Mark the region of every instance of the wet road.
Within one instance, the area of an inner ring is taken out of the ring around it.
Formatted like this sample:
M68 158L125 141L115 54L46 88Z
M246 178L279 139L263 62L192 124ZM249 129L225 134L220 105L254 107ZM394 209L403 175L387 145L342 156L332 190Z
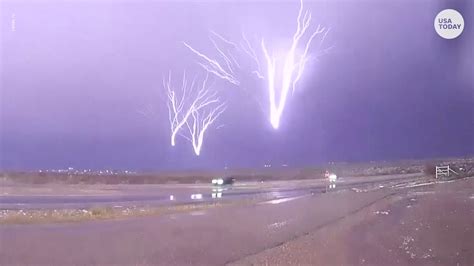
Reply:
M335 189L322 193L321 187L316 184L307 188L296 186L290 189L273 183L271 188L251 188L251 184L233 190L237 197L247 197L244 189L249 189L251 193L272 193L273 197L250 204L218 207L210 209L158 216L64 224L0 225L0 265L41 265L224 265L275 247L346 218L370 206L387 200L401 191L397 184L410 184L414 176L394 176L362 181L346 180L342 179ZM179 187L185 192L200 192L210 187ZM171 186L165 191L172 190L178 188Z
M392 192L381 189L368 193L358 193L351 191L318 194L269 200L248 206L236 206L162 216L110 221L101 221L72 224L30 225L0 225L0 264L91 265L222 265L279 245L280 244L338 220L362 208L388 196Z
M270 182L263 183L253 182L237 183L233 185L220 187L205 184L181 185L132 185L106 186L101 190L88 193L76 193L72 195L64 192L62 187L58 186L46 193L5 193L0 196L0 209L6 210L31 209L57 209L80 208L89 208L97 206L131 206L154 205L152 206L204 202L210 202L222 200L228 201L246 199L265 198L269 199L278 198L297 197L317 193L322 193L328 191L328 183L324 180L296 180L298 181ZM335 188L329 190L334 191L383 182L394 182L419 177L417 173L407 175L379 176L374 177L340 178ZM89 189L81 187L83 192Z

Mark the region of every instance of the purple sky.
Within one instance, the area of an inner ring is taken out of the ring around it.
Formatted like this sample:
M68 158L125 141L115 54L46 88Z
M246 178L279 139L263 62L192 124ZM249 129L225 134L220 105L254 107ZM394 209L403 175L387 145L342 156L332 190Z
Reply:
M241 30L276 43L293 34L299 3L295 1L220 1L8 1L1 1L0 165L2 169L107 168L145 171L177 169L237 167L260 167L267 162L275 165L306 166L332 161L361 161L474 155L474 140L473 1L409 1L405 0L325 1L307 1L315 22L332 28L325 42L334 46L330 53L308 65L297 91L290 99L277 132L271 128L267 117L249 94L263 92L263 84L253 84L247 92L219 81L217 86L224 91L229 104L227 112L219 119L224 128L208 131L200 158L193 155L191 146L181 138L173 149L169 144L169 127L161 83L163 75L170 69L177 73L183 70L200 71L195 58L180 42L186 41L204 50L209 49L208 32L212 29L231 39L239 37ZM453 40L439 38L433 27L434 16L444 8L458 9L465 19L465 30L461 36ZM149 105L154 112L146 117L137 112Z

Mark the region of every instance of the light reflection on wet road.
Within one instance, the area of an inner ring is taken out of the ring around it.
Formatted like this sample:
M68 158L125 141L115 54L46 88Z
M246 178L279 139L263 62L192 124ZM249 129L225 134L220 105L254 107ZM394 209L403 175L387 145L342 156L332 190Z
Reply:
M363 186L375 182L372 180L368 180L355 178L353 179L344 179L338 180L338 184L331 185L323 180L315 180L311 183L306 182L304 186L298 185L297 181L288 181L286 186L280 184L278 187L261 186L259 182L222 186L203 185L175 186L170 185L158 186L153 186L141 185L138 190L128 189L124 186L117 194L107 195L102 195L98 194L90 195L71 195L73 196L51 194L47 195L4 195L0 196L0 209L57 209L80 208L88 208L98 206L114 206L118 205L125 206L157 206L196 203L207 203L222 200L231 201L245 199L263 199L276 200L284 198L290 198L308 195L318 193L322 193L347 189L359 186ZM398 175L391 177L385 177L382 179L391 182L409 178L413 178L413 175Z
M15 225L5 225L0 228L3 243L9 243L0 250L0 264L9 264L13 263L59 265L182 265L222 265L275 246L339 219L358 209L384 197L388 192L380 190L367 193L356 193L350 190L340 193L324 193L311 195L309 190L299 190L287 192L275 191L267 192L275 198L262 201L268 203L198 210L169 215L69 224L52 224L19 226ZM27 249L29 254L23 255Z

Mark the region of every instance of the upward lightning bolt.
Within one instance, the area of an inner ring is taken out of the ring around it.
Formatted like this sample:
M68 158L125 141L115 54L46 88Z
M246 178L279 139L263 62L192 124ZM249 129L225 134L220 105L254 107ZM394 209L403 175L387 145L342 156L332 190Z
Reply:
M211 91L208 87L208 74L199 86L194 77L189 84L185 71L183 75L181 88L175 88L171 83L171 70L166 78L163 79L163 86L166 88L168 101L167 101L169 120L171 131L170 141L173 147L176 143L176 136L179 134L192 143L196 154L199 155L203 140L204 134L208 126L213 123L222 112L215 112L224 109L225 104L221 103L218 97L216 91ZM180 132L183 127L188 125L191 118L200 123L194 132L191 132L191 138ZM203 112L210 112L211 118L199 120ZM205 111L209 109L212 111Z
M205 133L208 129L225 110L227 105L224 103L219 103L215 105L207 111L194 110L192 113L192 121L186 121L186 125L190 136L191 137L187 139L192 143L195 154L199 156L201 151L204 140Z
M210 39L216 52L215 59L197 50L184 41L183 43L188 49L200 58L199 65L208 72L232 84L239 86L240 82L238 77L241 77L243 70L240 63L236 59L236 54L240 55L239 59L242 60L242 57L250 58L251 64L244 60L251 69L244 69L258 78L266 81L266 88L268 92L268 99L270 114L270 123L274 129L278 129L280 125L280 121L286 105L289 94L295 92L297 85L303 74L306 64L310 58L308 55L312 43L316 36L322 35L320 46L324 41L329 30L319 25L314 32L308 33L311 23L312 16L310 10L304 10L303 0L300 0L300 6L296 21L296 30L294 33L288 50L277 58L268 51L267 44L262 37L259 50L254 49L244 33L242 33L242 37L243 41L237 44L212 31ZM266 64L261 64L258 58L264 58ZM326 53L331 47L322 51ZM217 41L223 45L219 46ZM265 71L260 70L266 67ZM260 49L263 55L259 53Z
M322 33L328 33L326 29L319 26L309 37L304 46L303 52L299 55L295 54L301 40L310 25L311 17L311 13L307 10L303 13L303 1L301 0L299 12L297 18L297 29L293 36L292 42L289 50L285 53L284 60L281 71L281 82L278 89L276 87L276 65L277 59L269 54L269 53L263 38L261 42L261 47L265 57L267 66L267 85L270 108L270 122L273 128L277 129L280 124L280 120L285 107L290 89L294 92L296 87L296 85L301 77L308 59L307 55L312 42L315 36Z

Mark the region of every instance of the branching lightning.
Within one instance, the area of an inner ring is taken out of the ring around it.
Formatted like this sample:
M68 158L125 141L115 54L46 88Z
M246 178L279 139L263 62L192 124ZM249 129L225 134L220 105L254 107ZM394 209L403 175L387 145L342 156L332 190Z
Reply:
M242 72L247 72L259 79L265 80L268 93L268 98L270 122L274 129L278 129L282 115L286 105L289 92L294 93L299 82L303 74L306 64L310 59L309 52L312 43L316 36L321 35L320 48L330 30L318 25L315 31L310 31L312 16L310 10L304 10L303 0L300 0L300 8L296 20L296 29L291 40L289 48L283 54L275 55L270 53L267 44L262 37L260 44L261 54L257 53L244 33L242 33L242 41L237 44L212 31L209 37L216 54L215 59L197 50L184 41L183 43L187 48L200 58L199 64L203 69L219 78L238 86L241 84L239 78ZM242 64L236 58L243 60L243 58L249 58L252 63L250 69L241 69ZM264 64L260 63L260 58L264 58ZM322 51L325 53L331 48L328 48ZM265 71L261 70L266 67Z
M264 39L261 40L261 47L264 54L267 66L267 85L270 108L270 124L276 129L279 127L281 116L285 107L290 87L294 93L297 84L301 77L308 59L308 51L315 36L319 34L323 34L323 41L328 31L328 30L320 26L311 34L304 45L304 49L302 53L298 54L297 49L302 38L306 33L311 21L311 13L307 10L303 13L303 1L301 0L300 3L300 9L297 18L297 28L294 34L290 48L283 57L283 64L280 72L282 76L277 80L281 82L278 90L276 87L277 71L277 58L269 54Z
M204 134L211 124L212 125L225 109L226 104L220 101L216 91L209 90L208 79L208 74L201 84L197 85L196 76L189 82L186 76L186 72L184 72L181 85L178 89L174 88L171 81L171 70L167 77L163 77L163 85L167 92L167 99L168 115L171 131L170 141L172 146L176 146L176 136L179 135L191 142L196 155L200 155L200 153L204 139ZM183 132L185 126L188 130L189 135Z
M206 111L200 110L195 108L192 113L192 121L186 121L186 125L188 129L188 132L191 136L190 140L193 146L195 154L199 156L203 144L205 132L206 132L210 125L212 125L221 114L225 111L226 107L226 103L220 103L216 105Z
M219 55L219 59L213 59L195 49L185 42L182 43L195 54L201 58L203 62L199 62L198 64L205 69L208 73L212 73L218 77L238 86L240 83L238 79L236 78L234 70L239 66L232 55L227 55L217 44L214 38L210 35L210 40L214 47L217 51ZM214 36L219 36L218 38L225 41L227 43L231 43L218 34L212 32Z
M244 43L241 43L241 47L244 52L245 53L254 61L256 65L256 69L251 72L251 73L256 75L259 79L265 79L265 78L261 73L260 63L258 59L258 57L256 53L246 36L245 33L242 32L242 37L244 41Z

